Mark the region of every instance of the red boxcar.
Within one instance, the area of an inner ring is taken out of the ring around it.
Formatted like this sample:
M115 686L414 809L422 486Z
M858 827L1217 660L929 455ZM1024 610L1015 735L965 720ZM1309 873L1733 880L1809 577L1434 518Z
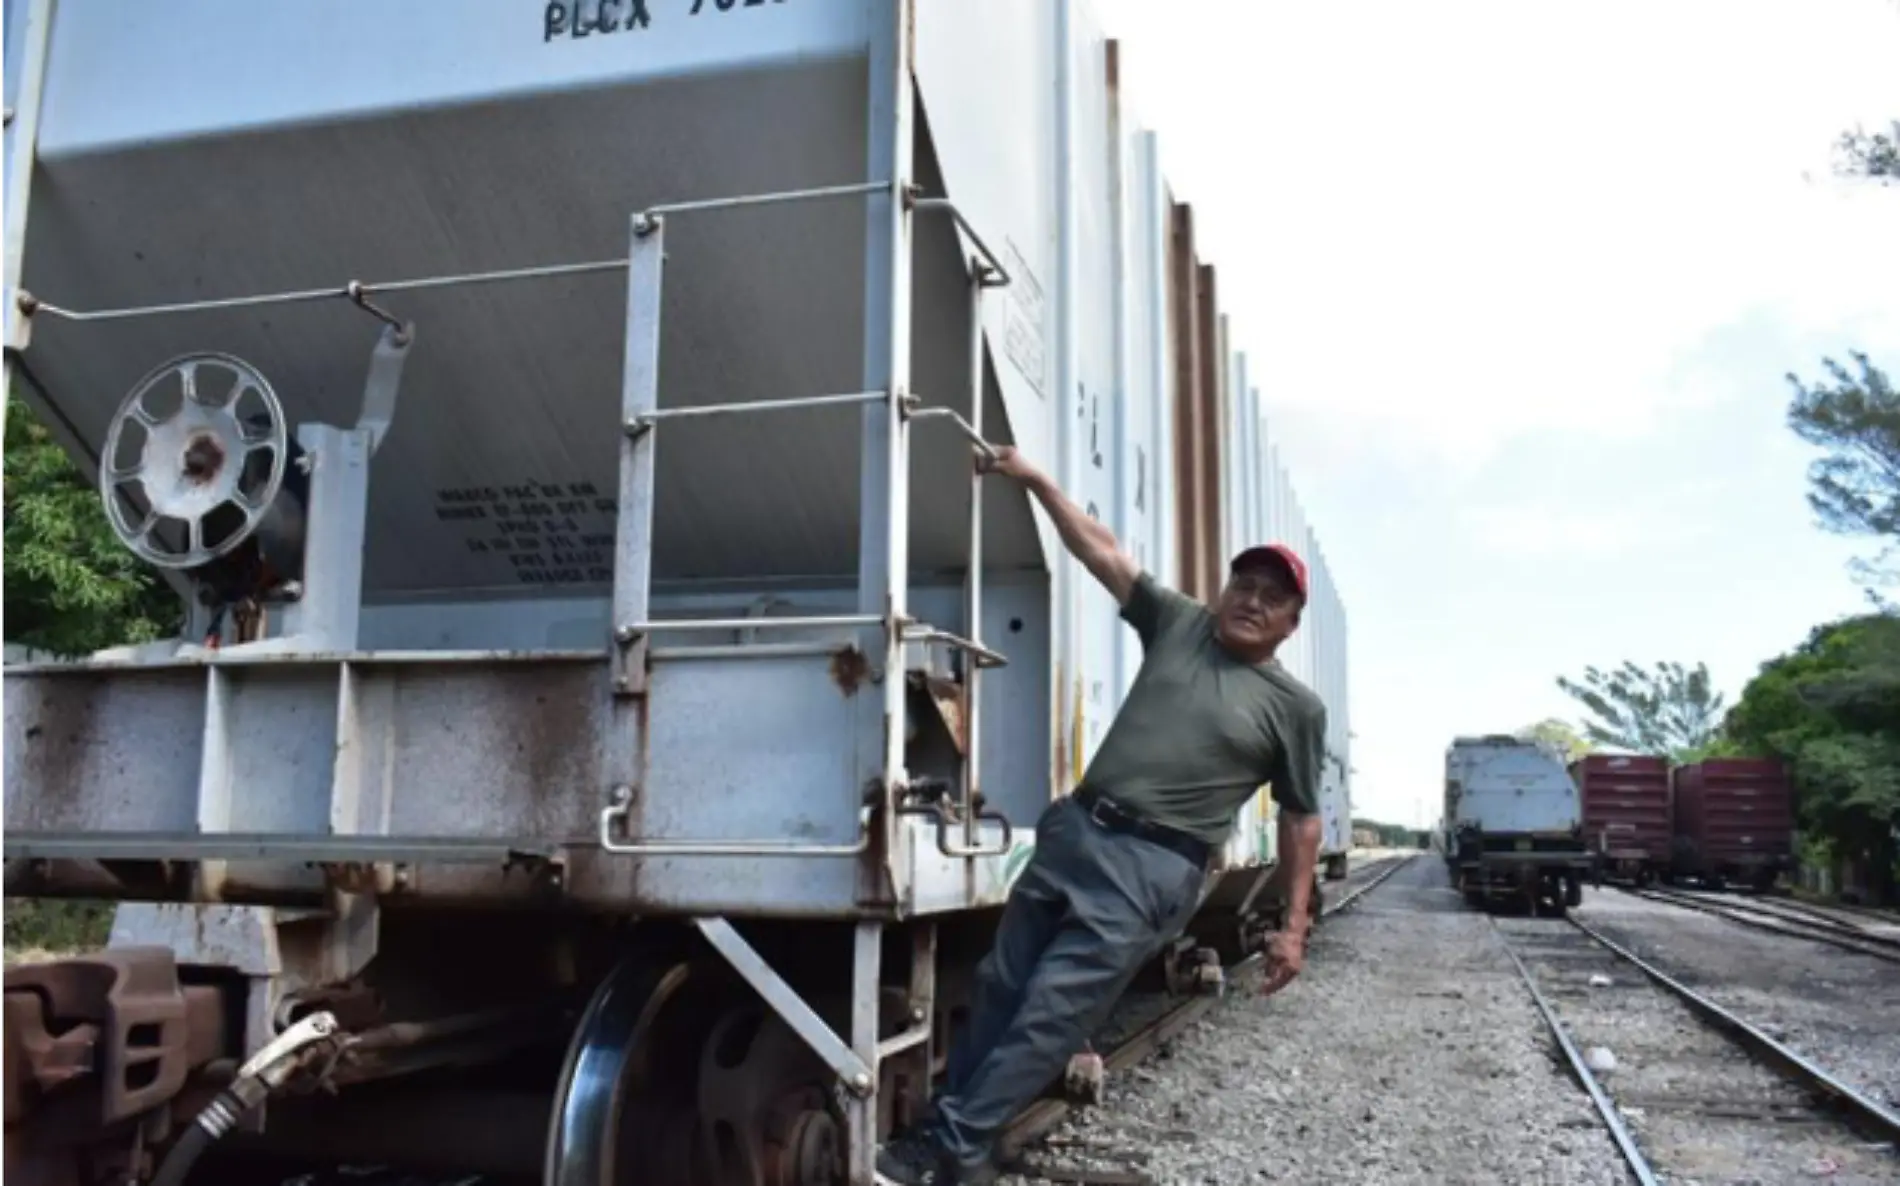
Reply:
M1783 765L1768 759L1712 759L1676 769L1673 776L1674 828L1673 872L1719 886L1729 881L1744 882L1765 890L1779 874L1793 867L1794 823L1792 789Z
M1591 754L1570 764L1569 771L1579 791L1585 840L1595 859L1599 878L1647 884L1653 877L1666 873L1670 867L1673 838L1670 772L1666 758L1607 754Z

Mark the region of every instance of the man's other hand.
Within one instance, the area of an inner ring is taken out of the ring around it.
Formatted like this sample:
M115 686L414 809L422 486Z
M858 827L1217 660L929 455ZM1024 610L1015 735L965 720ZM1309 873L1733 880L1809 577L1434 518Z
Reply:
M1304 928L1296 927L1275 933L1266 944L1264 976L1260 986L1260 996L1270 996L1279 991L1294 980L1302 971L1304 959Z

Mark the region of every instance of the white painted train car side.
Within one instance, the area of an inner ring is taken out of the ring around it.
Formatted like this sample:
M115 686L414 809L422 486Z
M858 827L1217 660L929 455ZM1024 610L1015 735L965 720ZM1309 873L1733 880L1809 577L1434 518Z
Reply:
M1084 4L1055 6L1068 15L1069 67L1079 94L1067 121L1057 118L1064 150L1057 163L1058 265L1075 268L1074 302L1057 301L1055 389L1066 394L1056 426L1056 473L1068 491L1116 531L1139 560L1175 587L1210 600L1218 590L1226 559L1249 543L1288 542L1309 561L1313 584L1312 607L1281 660L1328 703L1329 759L1323 782L1324 854L1341 871L1350 847L1344 625L1333 577L1282 464L1237 324L1220 309L1214 268L1194 252L1192 208L1176 201L1166 181L1155 133L1139 128L1121 106L1117 54ZM1057 719L1055 795L1067 792L1087 766L1138 666L1141 651L1110 600L1065 557L1056 556L1056 600L1078 619L1072 635L1058 628L1054 675ZM1271 798L1265 790L1243 812L1225 857L1230 866L1256 865L1274 858ZM1035 17L976 5L972 23Z

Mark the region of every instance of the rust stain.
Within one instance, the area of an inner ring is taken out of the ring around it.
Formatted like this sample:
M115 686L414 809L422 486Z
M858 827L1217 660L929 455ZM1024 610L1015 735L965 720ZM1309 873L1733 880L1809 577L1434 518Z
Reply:
M598 694L588 671L555 669L535 672L491 672L480 693L487 718L473 729L477 737L489 740L496 766L508 766L524 790L520 826L545 835L584 834L592 819L575 808L588 799L584 789L599 781L600 744L596 733L601 718L592 710Z
M1070 788L1080 784L1083 774L1083 732L1084 716L1082 699L1083 693L1083 679L1079 669L1075 677L1071 703L1071 721L1072 735L1070 743L1071 773Z
M1051 707L1051 737L1053 741L1053 765L1050 792L1051 799L1059 797L1065 790L1064 777L1069 764L1068 755L1068 735L1063 725L1062 702L1062 690L1065 686L1061 663L1056 664L1055 694Z
M848 645L833 654L829 667L832 680L847 697L851 696L869 679L870 667L868 659L855 645Z
M964 685L955 682L922 674L919 681L935 708L959 755L968 756L967 708Z

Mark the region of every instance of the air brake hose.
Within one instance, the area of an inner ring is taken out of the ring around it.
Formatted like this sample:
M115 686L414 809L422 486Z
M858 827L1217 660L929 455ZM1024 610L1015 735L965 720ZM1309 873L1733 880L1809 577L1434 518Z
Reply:
M335 1017L325 1011L308 1015L271 1041L239 1070L233 1082L219 1093L197 1114L166 1155L150 1186L181 1186L205 1150L236 1127L245 1115L288 1079L309 1048L332 1037L336 1031Z

